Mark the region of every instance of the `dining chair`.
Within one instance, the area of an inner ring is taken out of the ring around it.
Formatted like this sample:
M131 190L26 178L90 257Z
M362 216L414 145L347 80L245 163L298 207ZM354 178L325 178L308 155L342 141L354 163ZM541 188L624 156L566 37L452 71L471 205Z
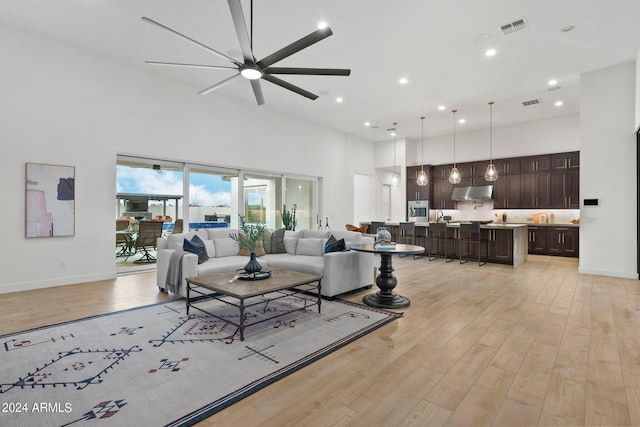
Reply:
M130 236L124 233L119 233L127 230L129 226L129 220L125 219L116 219L116 249L120 250L116 253L116 257L128 255L131 249L131 240Z

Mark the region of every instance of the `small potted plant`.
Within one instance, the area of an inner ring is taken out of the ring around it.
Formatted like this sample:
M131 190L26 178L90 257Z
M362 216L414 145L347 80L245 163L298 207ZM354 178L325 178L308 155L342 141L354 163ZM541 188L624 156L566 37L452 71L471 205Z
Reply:
M262 267L256 259L256 249L265 244L265 230L267 229L267 225L263 223L249 224L246 221L244 216L239 215L239 229L240 233L236 234L234 233L230 234L230 237L237 241L240 247L249 249L250 253L250 261L245 265L244 270L250 274L256 273L261 271Z

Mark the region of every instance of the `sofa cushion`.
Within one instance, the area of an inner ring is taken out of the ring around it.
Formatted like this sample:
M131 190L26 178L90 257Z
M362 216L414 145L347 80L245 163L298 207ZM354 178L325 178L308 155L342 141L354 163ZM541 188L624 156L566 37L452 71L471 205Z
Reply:
M198 265L205 261L209 259L205 246L204 242L195 234L191 240L184 239L183 244L183 250L196 254L198 257Z
M212 239L214 244L215 250L215 257L218 258L238 255L239 251L239 247L237 241L230 237L223 238L216 238Z
M325 238L325 239L329 237L330 233L329 231L323 230L303 230L302 232L302 236L299 237L308 238L321 238L319 239Z
M268 261L269 267L286 269L309 274L323 276L324 266L324 258L316 256L307 256L301 255L291 256L287 254L270 254L265 257Z
M285 229L281 228L282 229L275 230L271 233L270 238L269 253L277 254L278 253L287 253L284 245Z
M296 249L298 241L298 238L290 237L284 237L283 241L285 248L287 254L291 255L295 255L296 253Z
M339 239L339 240L335 238L336 237L332 234L326 242L324 247L324 251L325 253L336 252L344 251L346 249L345 242L343 238Z
M323 238L301 238L297 240L297 245L295 253L297 255L322 256L323 252Z
M183 241L186 239L191 240L196 234L201 240L205 241L209 239L208 235L206 230L200 230L193 232L188 232L168 235L167 240L167 248L175 250L183 250Z

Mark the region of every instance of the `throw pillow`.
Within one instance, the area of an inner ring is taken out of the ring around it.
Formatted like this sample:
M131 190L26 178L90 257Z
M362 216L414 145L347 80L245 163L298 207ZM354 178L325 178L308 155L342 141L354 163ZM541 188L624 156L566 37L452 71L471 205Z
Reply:
M296 255L296 249L298 241L298 238L286 237L283 240L286 252L287 253L291 255Z
M344 239L337 239L332 234L325 244L324 252L327 253L334 252L338 252L346 250L346 245Z
M297 247L295 253L297 255L319 256L323 256L323 240L320 238L303 238L298 240Z
M195 234L191 240L184 239L183 246L183 250L196 254L198 257L198 264L201 264L209 259L205 246L204 242Z
M270 238L270 253L276 254L277 253L286 253L285 245L284 244L285 228L281 228L272 232Z
M239 249L238 243L230 237L224 238L215 238L213 239L215 250L215 257L217 258L229 256L238 255Z

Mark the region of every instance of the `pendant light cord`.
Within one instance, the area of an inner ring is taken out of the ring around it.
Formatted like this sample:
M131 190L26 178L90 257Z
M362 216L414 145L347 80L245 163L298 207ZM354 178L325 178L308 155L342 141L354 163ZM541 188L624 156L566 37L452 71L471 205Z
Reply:
M421 147L422 151L421 156L421 170L424 171L424 122L425 116L421 116L420 119L421 119L422 133L422 142L421 140L422 145Z
M494 102L492 101L488 103L490 107L490 164L492 164L492 128L493 130L492 121L492 109Z
M453 155L454 161L454 169L456 166L456 115L457 109L453 109L455 110L452 110L453 116L453 137L454 153L454 157Z

